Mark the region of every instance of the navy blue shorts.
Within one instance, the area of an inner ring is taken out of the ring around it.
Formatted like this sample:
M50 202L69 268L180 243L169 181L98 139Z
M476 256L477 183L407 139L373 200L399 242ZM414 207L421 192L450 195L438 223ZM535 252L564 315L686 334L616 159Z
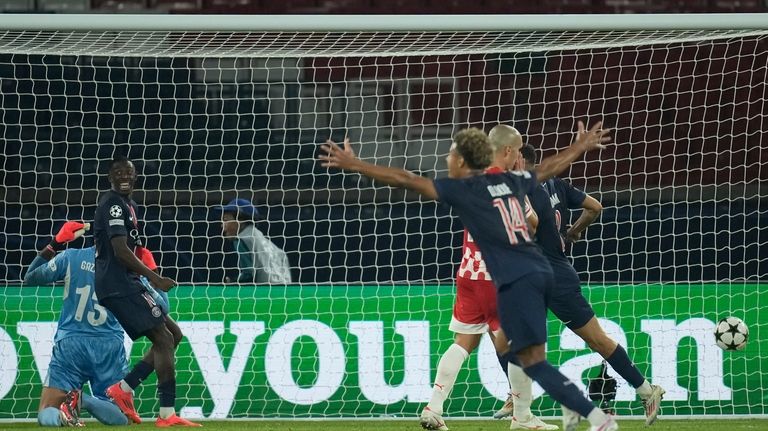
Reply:
M509 341L512 353L516 353L525 348L534 345L545 344L547 336L547 302L554 283L552 274L547 272L538 272L529 274L509 284L501 286L497 294L497 305L501 326Z
M151 329L165 324L165 317L161 308L146 290L137 288L135 292L127 296L117 297L108 297L98 301L112 313L132 340L135 340L143 336Z
M557 318L563 322L566 326L572 330L579 329L588 323L595 315L594 311L589 303L582 293L581 289L580 280L574 268L567 262L559 262L550 260L553 271L554 281L554 285L549 297L549 308Z

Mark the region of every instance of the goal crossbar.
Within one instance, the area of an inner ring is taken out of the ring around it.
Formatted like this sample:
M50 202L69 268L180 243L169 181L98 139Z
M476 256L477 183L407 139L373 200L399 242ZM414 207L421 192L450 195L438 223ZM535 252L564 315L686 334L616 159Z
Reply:
M0 15L0 31L207 31L242 31L299 32L306 31L329 32L385 31L599 31L626 30L713 30L717 29L750 30L768 29L768 13L735 13L731 14L641 14L609 15L570 14L548 15L512 15L504 14L484 15L333 15L272 15L217 15L213 18L208 15L71 14L61 15L20 14Z

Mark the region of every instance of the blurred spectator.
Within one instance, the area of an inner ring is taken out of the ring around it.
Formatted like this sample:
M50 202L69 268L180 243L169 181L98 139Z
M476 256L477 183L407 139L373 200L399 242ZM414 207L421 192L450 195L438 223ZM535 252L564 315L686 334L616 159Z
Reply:
M238 254L238 266L239 272L236 281L242 284L291 284L290 265L285 252L268 239L264 234L255 227L254 222L259 216L258 210L249 200L238 198L232 200L226 205L214 208L222 213L222 231L225 238L232 241ZM228 276L226 281L230 281Z

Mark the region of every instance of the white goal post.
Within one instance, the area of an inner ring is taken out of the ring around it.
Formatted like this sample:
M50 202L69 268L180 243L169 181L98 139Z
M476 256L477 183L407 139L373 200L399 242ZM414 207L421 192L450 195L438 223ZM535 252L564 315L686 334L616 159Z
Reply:
M177 354L178 409L189 418L326 418L415 417L429 399L438 358L453 340L448 328L454 296L453 279L460 256L461 226L444 207L352 175L330 172L316 164L317 143L349 137L362 158L436 177L447 175L444 158L454 133L470 125L487 130L499 123L515 125L543 156L569 144L577 121L603 121L614 130L612 146L573 164L564 177L604 203L602 215L569 251L589 298L608 333L625 346L645 375L668 388L662 414L681 416L765 416L768 303L768 209L768 14L606 15L259 15L0 15L0 125L4 149L1 168L0 309L9 310L0 317L0 421L35 418L39 391L47 370L60 303L58 287L19 287L21 277L39 248L65 219L91 219L99 191L106 190L105 162L123 152L136 162L141 177L136 195L147 240L164 274L182 283L171 293L172 313L186 334ZM255 226L288 254L294 285L237 284L238 250L222 238L214 207L237 197L253 201L262 216ZM487 417L499 406L508 389L487 339L465 365L446 408L446 417ZM548 358L583 388L601 359L554 319L549 323ZM716 321L731 314L745 320L752 338L740 353L718 350L712 332ZM628 383L620 381L615 407L620 416L643 414ZM149 416L155 404L153 383L137 390L138 412ZM558 417L561 410L537 388L536 415ZM131 351L134 363L144 346Z

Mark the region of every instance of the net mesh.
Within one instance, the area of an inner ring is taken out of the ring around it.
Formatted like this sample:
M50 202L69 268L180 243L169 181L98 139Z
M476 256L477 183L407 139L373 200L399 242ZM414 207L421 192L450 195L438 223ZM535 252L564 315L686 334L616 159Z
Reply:
M499 123L514 125L544 157L571 142L576 120L603 121L614 130L612 146L573 164L565 178L603 203L602 216L570 251L587 293L608 332L626 346L644 374L668 387L665 414L764 414L764 323L766 263L766 210L768 107L768 36L764 31L700 31L348 33L66 32L0 32L2 163L2 281L7 292L0 301L8 312L0 334L0 361L19 372L0 382L0 418L33 418L60 302L60 291L43 287L13 290L36 253L65 219L92 219L99 191L106 190L105 165L115 153L126 153L140 168L136 195L147 240L163 272L183 285L171 294L173 313L187 335L177 354L180 407L187 416L230 417L354 417L415 415L429 399L437 360L453 339L448 331L462 228L445 208L403 191L378 186L356 175L328 171L315 162L319 142L349 138L363 159L436 177L446 176L445 157L453 134L468 125L488 129ZM236 278L237 252L222 236L217 214L210 210L237 196L254 201L262 214L257 227L289 257L294 287L223 283ZM487 339L461 373L446 410L446 416L487 416L501 404L507 390ZM558 323L550 323L549 359L584 386L600 360ZM717 351L710 333L715 321L730 314L743 317L752 331L746 355ZM630 387L620 381L618 414L643 414ZM147 416L156 409L152 379L138 393L139 411ZM559 415L559 409L545 396L533 405L541 416ZM147 344L132 349L134 363Z

